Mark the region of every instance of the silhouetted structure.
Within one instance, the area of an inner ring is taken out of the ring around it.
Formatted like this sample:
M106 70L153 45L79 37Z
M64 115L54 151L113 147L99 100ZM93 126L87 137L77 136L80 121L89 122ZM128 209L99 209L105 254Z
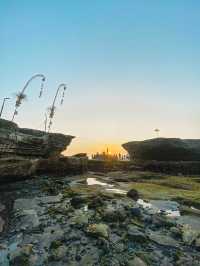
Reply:
M92 154L91 158L94 160L102 160L117 161L125 161L130 160L130 158L128 154L123 154L119 153L111 154L108 150L108 148L106 152L99 153L98 151L96 154Z

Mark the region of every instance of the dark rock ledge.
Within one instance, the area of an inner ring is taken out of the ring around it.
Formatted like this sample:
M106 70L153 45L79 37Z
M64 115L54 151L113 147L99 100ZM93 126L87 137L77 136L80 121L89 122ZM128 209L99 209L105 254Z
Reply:
M74 137L73 136L55 133L47 133L42 131L31 129L20 128L14 123L6 120L0 119L0 183L22 179L36 175L43 174L74 174L81 173L87 170L87 157L65 157L60 154L67 149L67 147L71 142Z
M137 166L141 167L142 170L144 170L174 174L200 174L200 139L191 139L169 138L156 138L142 141L134 141L123 144L122 147L128 152L133 163Z
M55 133L49 133L42 131L32 129L20 128L14 123L6 120L0 119L0 158L6 158L10 157L17 156L28 158L45 158L56 157L60 155L67 147L71 142L74 136L67 135Z

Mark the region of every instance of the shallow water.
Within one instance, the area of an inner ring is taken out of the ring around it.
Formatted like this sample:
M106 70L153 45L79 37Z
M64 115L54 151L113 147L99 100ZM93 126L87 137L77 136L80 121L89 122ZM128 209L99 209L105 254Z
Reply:
M179 208L180 205L177 202L169 200L154 200L144 201L143 199L139 199L137 202L142 208L147 209L148 209L149 212L153 214L158 213L162 213L166 215L167 216L176 218L180 217L184 217L186 216L181 216L181 214ZM126 195L127 191L119 188L117 188L113 185L100 181L96 178L87 178L87 182L88 186L97 185L104 187L107 192ZM200 226L200 222L197 217L192 218L192 216L188 216L184 219L180 219L180 223L185 223L194 224L197 228L199 224ZM187 218L187 217L191 217L191 219Z
M178 217L181 215L179 209L178 210L179 205L178 203L173 201L155 200L151 200L148 202L145 201L141 199L140 199L137 201L139 205L143 207L145 209L149 209L152 214L157 213L162 213L166 215L167 216L174 217Z
M16 242L13 243L9 245L11 246L9 246L5 249L0 249L0 265L4 266L8 266L10 265L9 262L8 256L9 252L12 252L16 250L18 245L18 243Z
M115 193L120 194L125 194L128 192L126 191L121 189L113 188L106 188L106 191Z
M127 192L127 191L120 189L116 188L112 188L115 186L101 181L99 181L95 178L87 178L87 185L91 186L92 185L97 185L104 186L106 191L118 194L126 194Z
M16 194L13 200L18 200L18 206L21 199L24 203L19 205L22 207L23 212L18 211L18 207L16 207L15 212L16 217L21 217L25 223L21 224L17 222L17 227L11 227L14 228L6 238L2 239L2 247L0 244L0 265L9 266L9 260L7 255L13 252L15 253L16 249L20 249L20 245L29 242L34 243L34 252L36 251L42 261L46 254L46 249L47 243L54 241L53 239L65 235L71 246L75 247L78 244L76 239L71 242L74 236L78 235L86 237L85 230L81 231L79 221L83 222L84 224L93 221L93 223L100 223L101 216L94 220L94 210L88 208L88 205L82 205L81 209L71 208L69 202L72 196L62 199L65 201L55 200L60 199L62 194L54 196L55 195L47 196L42 190L40 193L40 188L33 191L36 185L30 185L25 188L24 183L18 188L15 187ZM125 197L120 197L119 202L117 196L113 195L118 193L124 195L128 192L119 184L115 183L111 183L112 179L108 179L108 184L106 178L102 178L91 174L91 178L87 178L87 186L85 182L85 178L76 179L76 181L67 179L67 186L82 187L90 192L90 191L94 192L105 191L108 193L112 193L112 202L109 198L104 202L106 203L105 207L112 210L116 210L116 208L123 206L144 208L147 211L142 211L143 217L150 217L149 213L162 213L168 216L172 216L179 224L188 224L195 230L199 230L200 226L200 217L184 216L180 216L179 208L179 204L176 202L168 200L151 200L147 201L140 199L136 203L129 198ZM46 230L37 232L38 228L36 225L37 230L31 228L30 231L26 224L27 220L24 219L22 214L28 214L31 218L31 212L26 212L30 209L30 210L34 209L41 218L40 223ZM91 246L92 238L90 237L86 245L85 253ZM55 210L59 210L58 214L50 214L46 215L47 210ZM151 223L146 225L145 234L148 233L149 228L151 232ZM116 232L110 226L112 238L116 236ZM166 236L165 227L161 229L161 236ZM35 206L29 199L37 200L39 196L39 200ZM131 224L132 226L132 220L127 217L127 226ZM135 242L133 248L138 247L141 249L141 246ZM155 248L153 241L151 250L157 249L158 247ZM162 252L166 252L166 248L160 247L159 250L165 250ZM61 265L59 261L52 265ZM130 247L128 243L126 247L128 251ZM142 251L146 251L146 247L142 247ZM91 251L94 253L98 250L97 248ZM86 223L85 221L85 216L89 218ZM51 249L48 250L49 254L52 255ZM124 235L123 228L120 235ZM82 244L80 241L79 245L82 249ZM68 237L73 229L72 235ZM39 244L45 242L44 246ZM172 253L168 253L169 258ZM39 265L44 265L41 261ZM103 219L102 217L102 222L106 223ZM1 206L0 204L0 209L4 209ZM88 190L88 186L92 186ZM69 211L69 217L67 212L65 211ZM66 219L66 213L68 218L70 219ZM73 223L77 222L77 226ZM152 232L156 234L160 232ZM133 243L132 239L129 243ZM38 186L38 179L36 183ZM124 256L128 254L129 253L125 253ZM52 234L52 228L54 229ZM92 255L88 253L90 257Z
M199 231L200 227L200 217L196 216L188 215L182 215L184 216L180 216L177 220L178 223L181 224L186 224L190 225L190 227L194 230L195 230Z
M93 185L97 185L111 187L115 186L113 185L99 181L95 178L87 178L87 185L90 185L88 186Z

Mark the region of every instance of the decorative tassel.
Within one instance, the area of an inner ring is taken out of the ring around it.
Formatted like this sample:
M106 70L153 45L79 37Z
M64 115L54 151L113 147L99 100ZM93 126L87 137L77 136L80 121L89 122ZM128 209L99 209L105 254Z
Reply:
M39 98L41 98L43 92L44 86L44 81L42 79L41 87L39 95Z

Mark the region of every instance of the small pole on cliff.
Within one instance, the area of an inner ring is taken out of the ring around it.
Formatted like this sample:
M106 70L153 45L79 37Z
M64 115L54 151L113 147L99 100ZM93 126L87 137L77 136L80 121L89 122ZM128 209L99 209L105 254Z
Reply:
M45 83L46 77L42 74L37 74L33 76L26 82L26 83L22 90L21 92L20 90L20 92L16 94L16 98L15 109L12 117L12 121L13 121L15 117L18 113L18 111L17 110L22 103L22 101L26 99L26 96L25 91L28 86L31 82L33 80L36 78L41 78L42 82L41 80L41 85L40 89L39 98L42 96L44 85L44 81Z
M3 100L3 101L0 113L0 119L2 115L2 114L5 104L6 100L9 100L11 98L5 97Z
M154 130L156 134L157 139L159 136L159 132L161 131L157 128Z

